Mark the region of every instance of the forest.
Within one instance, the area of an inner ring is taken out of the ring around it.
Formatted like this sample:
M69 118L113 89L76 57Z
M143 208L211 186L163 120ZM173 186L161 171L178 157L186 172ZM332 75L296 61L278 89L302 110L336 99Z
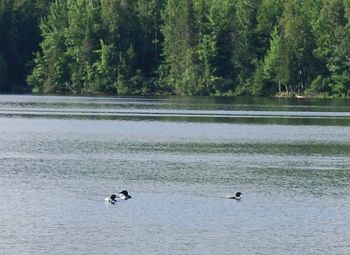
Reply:
M0 0L0 93L25 93L95 95L180 95L209 96L213 95L258 96L293 95L343 97L350 97L350 0L144 0Z

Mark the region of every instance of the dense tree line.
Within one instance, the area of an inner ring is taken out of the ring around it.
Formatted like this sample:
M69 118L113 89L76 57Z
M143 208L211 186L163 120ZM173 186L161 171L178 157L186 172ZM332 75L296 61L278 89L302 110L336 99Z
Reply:
M41 93L74 93L78 94L103 93L118 95L133 94L222 95L245 95L264 96L279 93L342 96L350 96L350 0L138 0L0 0L0 91L12 91L22 87Z
M33 53L39 50L39 44L42 39L39 27L39 22L42 17L47 15L50 0L0 0L0 92L17 91L22 91L25 87L25 81L26 77L33 67L31 64L33 59Z

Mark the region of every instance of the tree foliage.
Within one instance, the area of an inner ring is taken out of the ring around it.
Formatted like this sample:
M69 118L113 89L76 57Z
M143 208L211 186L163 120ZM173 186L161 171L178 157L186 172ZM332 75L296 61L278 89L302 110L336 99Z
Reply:
M33 56L33 52L37 51L41 39L39 26L40 18L46 15L50 0L1 0L0 3L0 92L9 92L22 91L26 89L25 79L32 66Z
M168 93L182 95L251 95L266 96L278 93L304 93L334 96L350 96L350 0L344 0L140 0L1 0L0 8L0 92L22 91L28 89L43 93L73 93L77 94L100 93L119 95L130 94L161 94Z

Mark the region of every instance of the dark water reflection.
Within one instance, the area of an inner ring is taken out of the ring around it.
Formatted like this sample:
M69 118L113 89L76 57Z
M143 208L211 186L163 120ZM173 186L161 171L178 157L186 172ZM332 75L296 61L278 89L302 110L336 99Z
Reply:
M141 120L179 121L202 122L245 123L251 124L322 125L350 125L349 100L309 99L287 99L253 98L185 98L105 98L77 97L50 97L28 96L0 96L0 116L11 117L11 116L26 117L77 119Z
M349 100L313 100L299 101L263 99L201 98L171 98L167 99L38 97L26 96L0 96L0 229L0 247L3 254L257 254L350 254L349 212L350 206L350 155ZM131 192L133 199L112 206L103 201L105 197L124 188ZM222 199L225 195L233 193L238 190L244 194L241 202Z

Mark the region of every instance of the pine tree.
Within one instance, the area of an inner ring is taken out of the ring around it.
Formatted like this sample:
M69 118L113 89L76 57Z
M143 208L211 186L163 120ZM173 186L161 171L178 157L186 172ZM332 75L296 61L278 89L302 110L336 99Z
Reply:
M162 30L164 37L164 46L163 50L164 58L164 62L161 68L166 71L161 78L165 83L173 88L176 93L183 94L195 94L198 92L197 83L195 47L196 40L195 30L194 9L192 0L168 0L163 15L163 20L164 24Z
M257 51L258 47L257 36L256 29L257 31L257 21L256 19L258 11L258 0L243 0L236 2L236 10L235 14L236 18L236 30L237 41L234 49L234 53L233 60L237 74L237 81L238 87L236 91L238 95L252 94L251 86L252 84L251 79L253 76L258 59Z
M27 80L29 84L33 86L34 91L48 93L69 90L70 78L70 71L68 65L70 61L66 53L67 49L65 42L65 29L68 25L67 14L68 9L66 0L55 0L52 4L47 18L43 19L40 25L40 28L44 39L40 45L41 51L38 52L34 60L35 64L35 67L31 75L28 76Z
M350 51L349 47L350 37L350 2L341 0L326 0L321 8L319 15L315 16L313 23L313 29L316 36L317 46L315 50L316 56L323 61L327 68L327 72L324 72L322 76L318 76L314 83L314 89L320 91L321 89L316 86L328 88L324 84L324 80L329 81L329 86L333 94L340 96L344 96L350 93Z

